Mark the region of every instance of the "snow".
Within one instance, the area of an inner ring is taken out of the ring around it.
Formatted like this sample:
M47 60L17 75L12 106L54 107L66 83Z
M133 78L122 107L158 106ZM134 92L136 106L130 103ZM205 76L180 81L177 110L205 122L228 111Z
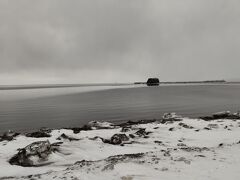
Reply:
M153 179L151 180L162 179L166 180L175 179L193 180L212 179L240 179L240 174L238 173L240 166L240 146L239 142L240 138L240 120L233 120L225 119L210 121L206 121L198 119L183 118L183 120L170 123L163 124L156 122L144 124L132 125L130 131L123 133L127 135L133 134L140 128L146 128L146 132L152 132L146 138L137 136L131 139L123 146L103 143L101 139L93 137L98 136L102 138L109 139L116 133L121 133L121 127L113 126L109 123L97 123L97 126L105 129L95 129L88 131L82 131L75 135L72 130L67 129L53 130L50 138L32 138L21 135L17 136L14 141L4 141L0 142L0 179L29 179L33 178L46 179L81 179L85 180L104 179L120 179L124 180L139 179ZM39 167L25 167L10 165L7 161L16 153L18 148L23 148L34 142L48 140L52 143L61 141L55 140L63 133L72 138L81 139L78 141L60 140L64 143L60 147L60 151L51 154L48 159L48 165ZM109 164L109 157L112 156L138 153L144 153L143 157L122 159ZM192 129L183 127L179 124L180 122L193 127ZM84 160L89 163L81 164L81 166L75 162ZM205 127L211 128L209 131ZM169 128L173 128L170 132Z

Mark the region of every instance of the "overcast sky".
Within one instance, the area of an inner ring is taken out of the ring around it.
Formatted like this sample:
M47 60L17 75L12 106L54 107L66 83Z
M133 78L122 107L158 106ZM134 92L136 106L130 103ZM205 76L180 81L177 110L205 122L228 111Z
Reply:
M240 0L234 0L26 0L0 0L0 84L45 83L127 82L142 81L149 77L158 77L163 81L202 80L213 79L231 79L240 77Z

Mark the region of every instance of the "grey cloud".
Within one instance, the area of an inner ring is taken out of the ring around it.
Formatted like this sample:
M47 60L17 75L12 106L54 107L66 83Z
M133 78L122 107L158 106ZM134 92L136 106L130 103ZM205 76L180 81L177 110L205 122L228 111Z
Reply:
M228 78L239 77L240 74L236 67L240 65L240 53L238 49L240 42L238 35L240 28L240 14L237 8L240 4L237 0L215 0L211 1L203 0L152 0L148 1L140 0L109 0L93 1L85 0L75 1L59 0L19 1L0 1L0 19L1 23L0 30L0 74L5 77L0 79L1 83L7 83L3 80L8 77L13 81L21 82L21 80L34 79L48 81L48 77L59 82L73 81L82 82L86 79L93 82L107 82L143 80L149 76L159 76L164 80L194 80Z

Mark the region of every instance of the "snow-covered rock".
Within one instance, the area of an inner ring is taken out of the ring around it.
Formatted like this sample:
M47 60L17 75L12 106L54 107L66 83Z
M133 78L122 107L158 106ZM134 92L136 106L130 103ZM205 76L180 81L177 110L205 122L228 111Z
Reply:
M166 121L181 121L182 120L182 116L178 115L177 114L173 112L174 113L165 113L163 116L163 120Z
M13 165L17 165L27 167L38 166L43 165L44 162L47 161L48 156L55 150L54 146L52 146L48 140L46 141L39 141L32 143L24 148L20 149L19 149L18 153L13 156L9 161L10 164Z
M93 129L113 129L114 127L112 123L106 122L92 121L91 120L88 124L88 126L92 128Z

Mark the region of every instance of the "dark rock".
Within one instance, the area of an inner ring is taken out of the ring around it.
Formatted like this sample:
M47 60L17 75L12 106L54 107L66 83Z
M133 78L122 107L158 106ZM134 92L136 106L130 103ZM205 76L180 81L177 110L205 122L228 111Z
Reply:
M58 147L62 144L64 143L62 142L54 142L56 143L52 143L51 146L54 147Z
M132 121L131 120L124 123L118 124L114 126L127 127L134 125L145 124L152 123L158 121L155 119L151 119L153 120L146 120Z
M211 128L205 127L202 129L207 130L211 130Z
M181 122L182 123L177 124L180 126L188 129L192 129L195 128L191 126Z
M52 129L46 127L42 127L41 129L40 127L40 131L47 133L51 133L52 131Z
M96 137L88 138L90 140L94 140L92 141L99 139L100 139L102 138L98 136L94 136Z
M114 127L112 123L106 122L92 121L91 121L86 125L92 129L113 129Z
M222 111L224 112L220 112L213 114L213 118L216 119L222 119L227 118L231 115L230 111Z
M175 161L181 161L187 164L191 164L191 161L187 159L184 157L180 157L174 160Z
M172 127L168 129L170 130L168 131L173 131L174 129L174 127Z
M74 134L76 134L81 133L79 132L83 129L82 128L78 128L77 127L73 128L70 129L72 129Z
M88 125L84 125L78 130L83 131L88 131L93 129Z
M120 137L119 136L115 136L111 138L110 143L114 145L118 145L122 143L122 141Z
M240 119L240 115L238 111L238 113L231 114L230 111L222 111L224 112L219 112L212 115L213 116L207 116L201 117L199 118L207 121L222 119L231 119L233 120Z
M153 132L146 132L146 128L140 128L135 134L139 136L140 137L145 137L151 133Z
M63 133L63 134L60 135L57 139L57 140L61 140L66 139L70 141L79 141L80 139L75 138L67 136L67 135Z
M25 147L26 148L19 149L19 152L10 159L9 162L12 165L17 165L26 167L37 166L41 165L41 162L47 161L48 156L56 149L52 147L55 146L56 148L56 144L52 146L49 141L37 141L39 142L35 142Z
M113 129L115 126L113 124L105 122L92 121L91 120L88 124L81 127L66 128L66 129L70 129L73 130L74 134L77 134L81 132L79 131L87 131L95 129Z
M9 131L4 133L2 134L4 135L0 136L0 142L3 141L12 141L16 136L20 135L20 133L12 132L13 131Z
M122 127L121 132L126 132L131 131L131 127Z
M182 121L182 116L180 116L175 113L165 113L162 118L163 118L161 122L162 124L166 124L164 123L168 122Z
M202 116L204 117L200 117L198 118L206 121L210 121L215 119L211 116Z
M195 155L195 157L207 157L204 155Z
M141 137L142 136L146 136L147 134L146 129L144 128L142 128L138 130L135 134Z
M111 138L110 143L115 145L120 144L124 141L128 141L130 139L124 134L114 134Z
M110 139L106 139L99 137L97 137L101 139L103 143L112 144Z
M180 149L188 152L192 152L195 151L196 152L209 151L209 148L205 147L192 147L184 146L178 149Z
M183 143L178 143L177 146L182 146L186 147L187 145Z
M159 144L159 145L164 143L161 141L156 140L155 142L154 140L154 143Z
M110 139L106 139L99 137L97 137L101 139L103 143L106 143L114 145L120 145L124 142L128 141L129 139L126 134L114 134Z
M81 127L65 128L68 129L74 130L73 131L73 133L76 134L80 133L80 131L88 131L93 129L90 127L91 126L85 125Z
M217 146L220 147L221 147L225 144L221 143Z
M135 135L131 134L129 134L129 137L133 139L134 137L135 139Z
M41 138L47 137L51 137L52 136L48 133L40 130L39 131L28 133L27 132L26 137Z
M170 151L165 151L165 153L163 155L166 157L170 157L171 156Z

